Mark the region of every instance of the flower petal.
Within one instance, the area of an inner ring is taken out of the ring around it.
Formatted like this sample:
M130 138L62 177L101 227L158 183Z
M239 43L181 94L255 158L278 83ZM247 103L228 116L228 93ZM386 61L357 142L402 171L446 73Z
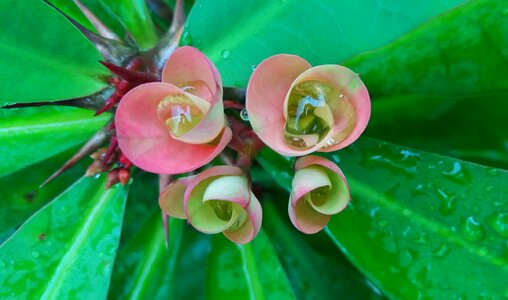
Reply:
M327 173L319 167L310 166L296 171L292 184L292 188L291 195L292 205L295 206L297 202L303 200L303 197L307 194L318 188L325 187L331 187L331 183Z
M203 202L211 200L226 200L238 204L242 207L246 207L249 203L250 195L247 179L243 176L222 176L212 181L207 187L203 195Z
M327 142L330 146L321 148L319 151L326 152L335 151L343 148L354 142L364 131L369 121L371 110L371 104L369 95L365 86L357 74L345 67L338 65L321 65L308 69L296 78L290 88L291 89L296 85L304 81L317 80L328 84L338 89L344 97L338 102L338 107L335 111L334 117L335 121L335 125L328 135L323 140L324 144L320 143L323 147ZM347 112L353 110L354 124L350 129L347 120L352 117ZM333 143L329 138L333 138Z
M266 145L283 155L293 156L311 153L315 149L310 149L304 151L291 148L286 143L284 135L286 121L284 117L283 106L286 96L294 80L303 72L311 67L309 63L303 59L294 55L280 54L268 58L261 62L253 73L249 81L246 94L246 107L252 127L255 132Z
M170 184L160 193L159 198L159 205L164 213L169 216L181 219L187 219L183 209L184 196L186 188L190 181L194 176L189 177L181 178L174 182Z
M224 235L229 239L234 242L238 244L244 244L248 243L253 240L258 233L261 227L262 217L262 209L260 204L258 200L252 192L250 192L250 200L249 205L246 210L248 218L244 224L239 228L235 230L229 231L228 230L224 231Z
M198 49L188 46L178 48L171 54L162 71L162 81L175 85L182 88L192 86L194 82L195 88L186 91L204 99L213 104L222 98L222 82L218 71L212 62L201 52ZM196 84L196 82L201 82L205 85Z
M322 214L316 211L309 205L307 201L297 201L295 206L292 205L292 199L290 199L288 206L288 210L290 219L294 226L299 230L304 233L309 234L313 234L318 232L324 228L328 222L331 216Z
M230 128L225 127L218 144L201 144L197 145L185 143L172 138L165 124L157 117L157 108L161 99L169 95L183 92L178 87L165 83L147 83L134 88L123 97L117 109L115 117L115 124L119 145L122 151L133 164L146 171L162 174L177 174L191 171L209 162L224 149L233 136Z
M296 169L295 180L298 173L313 167L319 167L324 173L325 171L331 185L331 189L328 193L328 197L321 205L317 205L313 202L310 203L315 210L324 214L331 215L336 214L346 208L350 199L350 191L345 177L343 173L337 165L331 161L325 158L313 155L309 155L298 159L295 164L295 171Z

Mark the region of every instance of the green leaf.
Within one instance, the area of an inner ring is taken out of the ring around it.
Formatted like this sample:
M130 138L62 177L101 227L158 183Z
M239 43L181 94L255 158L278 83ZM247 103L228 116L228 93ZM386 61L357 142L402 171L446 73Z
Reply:
M312 64L337 63L359 53L380 47L397 38L436 15L464 2L464 0L449 0L373 1L369 0L349 1L321 0L252 0L242 1L216 0L197 0L188 19L182 39L182 43L192 45L200 49L216 63L226 86L232 85L245 87L252 70L260 61L274 54L285 53L297 54L308 60Z
M155 46L158 40L157 33L146 4L145 0L100 0L105 4L117 15L138 46L143 50L149 49Z
M83 13L75 3L74 1L62 0L50 0L49 2L56 7L62 12L73 19L86 28L91 31L96 32L94 27Z
M43 187L39 188L40 184L45 180L56 170L61 167L66 160L79 149L73 148L69 150L18 171L9 175L0 178L0 200L0 240L0 244L11 235L27 218L61 193L83 175L86 165L90 163L90 160L83 161L66 171L64 175L58 177Z
M456 98L429 96L406 96L381 98L373 102L372 111L372 116L365 134L374 137L423 150L435 152L463 159L508 169L508 143L508 132L502 124L506 123L508 108L508 93L480 96L460 97Z
M19 103L60 100L81 97L94 93L107 86L102 78L107 74L106 69L97 62L102 58L91 42L86 39L67 19L41 0L27 0L23 1L9 0L0 1L0 58L0 68L5 75L0 82L0 107L12 103Z
M363 54L344 63L359 73L373 96L404 95L412 94L448 96L463 96L484 95L491 93L508 91L508 82L503 74L508 74L508 3L504 0L479 0L470 2L435 19L383 48Z
M207 269L206 298L209 299L293 299L295 298L287 277L277 257L275 252L263 230L261 230L255 239L247 245L238 245L233 243L220 234L214 235L212 239L212 249L209 259L209 268Z
M119 239L126 193L123 187L117 185L108 190L104 190L106 176L102 176L101 179L83 178L27 221L15 234L0 246L0 281L4 284L0 286L0 298L48 299L65 298L94 299L103 299L107 293L112 268Z
M0 155L2 159L0 163L0 177L9 174L66 150L83 142L90 137L103 126L110 117L108 115L93 117L93 111L68 107L34 107L32 108L6 109L0 110Z
M377 286L390 297L409 299L421 298L438 299L451 299L459 296L472 299L491 298L507 294L508 278L508 186L508 172L442 156L430 154L366 138L362 138L345 150L324 155L337 163L344 172L351 188L352 200L347 209L332 218L328 226L328 232L351 261Z
M297 231L288 221L287 214L287 204L290 195L284 195L282 199L278 196L274 198L268 197L264 203L263 208L264 217L263 225L275 249L298 299L333 299L340 295L347 295L347 299L383 299L366 279L331 243L329 239L322 239L327 236L322 234L311 236L306 236ZM281 217L280 212L275 209L275 203L284 205L283 213L286 217Z

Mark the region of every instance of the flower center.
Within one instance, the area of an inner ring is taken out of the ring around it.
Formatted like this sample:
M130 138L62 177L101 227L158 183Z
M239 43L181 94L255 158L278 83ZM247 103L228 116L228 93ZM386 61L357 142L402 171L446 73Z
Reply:
M297 149L307 149L312 147L321 142L331 129L339 122L340 132L334 135L326 142L326 146L330 146L341 141L351 132L354 126L354 109L347 99L339 90L328 84L317 80L308 80L300 83L294 86L289 95L287 105L287 115L285 131L285 138L288 145Z
M330 190L330 186L325 186L315 189L309 193L307 198L306 199L307 201L311 201L315 206L321 206L326 202L328 198L328 194Z
M204 114L198 106L196 106L192 99L184 94L175 94L177 95L168 96L162 99L158 106L157 111L158 116L166 125L174 137L179 137L186 133L196 126L203 118Z
M232 215L232 203L228 201L218 200L210 200L206 202L213 208L213 209L218 218L225 221L229 221L231 219Z

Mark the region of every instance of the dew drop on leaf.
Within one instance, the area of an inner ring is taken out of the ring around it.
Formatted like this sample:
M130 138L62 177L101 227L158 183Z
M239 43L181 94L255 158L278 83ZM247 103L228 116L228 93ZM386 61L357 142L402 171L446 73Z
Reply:
M462 226L462 230L464 235L468 240L476 242L477 241L483 240L485 237L485 231L482 225L472 217L468 217L465 221Z
M231 51L226 49L227 50L223 50L221 53L222 58L225 59L229 59L231 56Z

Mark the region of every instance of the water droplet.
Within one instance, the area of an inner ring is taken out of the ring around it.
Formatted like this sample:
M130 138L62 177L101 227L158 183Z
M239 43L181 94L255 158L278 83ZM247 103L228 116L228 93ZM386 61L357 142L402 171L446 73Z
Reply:
M241 110L240 115L241 119L244 121L249 121L249 118L247 110L245 108Z
M221 53L222 58L225 59L229 59L231 56L231 51L226 49L227 50L223 50Z
M61 209L63 212L67 212L68 211L68 207L65 205L64 204L61 208Z
M258 35L259 33L258 29L257 31L256 29L254 32L254 35Z
M500 173L498 169L494 168L488 168L487 171L488 175L493 176L491 177L496 177L496 176L500 175Z
M251 65L251 70L254 71L256 70L257 66L258 65L253 64L255 65Z
M504 237L508 237L508 212L505 212L501 213L497 213L493 215L488 218L488 223L492 228L495 232Z
M418 196L425 195L425 188L423 184L419 184L411 190L411 194L413 197Z
M436 257L443 257L448 253L450 249L446 243L444 243L440 245L431 253Z
M454 162L451 170L441 173L449 180L459 184L464 185L469 184L471 181L472 177L466 167L464 166L459 162Z
M6 263L2 260L0 258L0 268L4 268L6 265Z
M503 14L508 16L508 8L507 8L503 10ZM508 289L507 292L507 296L505 297L508 297Z
M177 95L168 96L161 100L157 108L157 114L159 119L164 122L174 137L179 137L188 132L200 122L206 112L206 107L200 108L195 101L185 94L175 94Z
M489 193L493 191L494 189L494 187L493 186L489 186L486 188L486 192Z
M39 257L39 252L35 251L34 251L31 253L32 257L37 258Z
M380 220L378 223L379 226L382 227L386 227L388 225L388 221L386 220Z
M439 207L439 210L441 214L445 215L449 215L453 213L455 211L456 207L456 202L457 197L456 194L449 192L445 192L445 191L441 189L437 189L438 194L442 201Z
M182 40L182 44L185 45L192 45L193 42L192 37L190 33L186 31L186 32L183 33Z
M470 217L463 223L462 228L463 233L468 240L473 241L479 241L485 238L485 231L482 225L478 222L472 217Z

